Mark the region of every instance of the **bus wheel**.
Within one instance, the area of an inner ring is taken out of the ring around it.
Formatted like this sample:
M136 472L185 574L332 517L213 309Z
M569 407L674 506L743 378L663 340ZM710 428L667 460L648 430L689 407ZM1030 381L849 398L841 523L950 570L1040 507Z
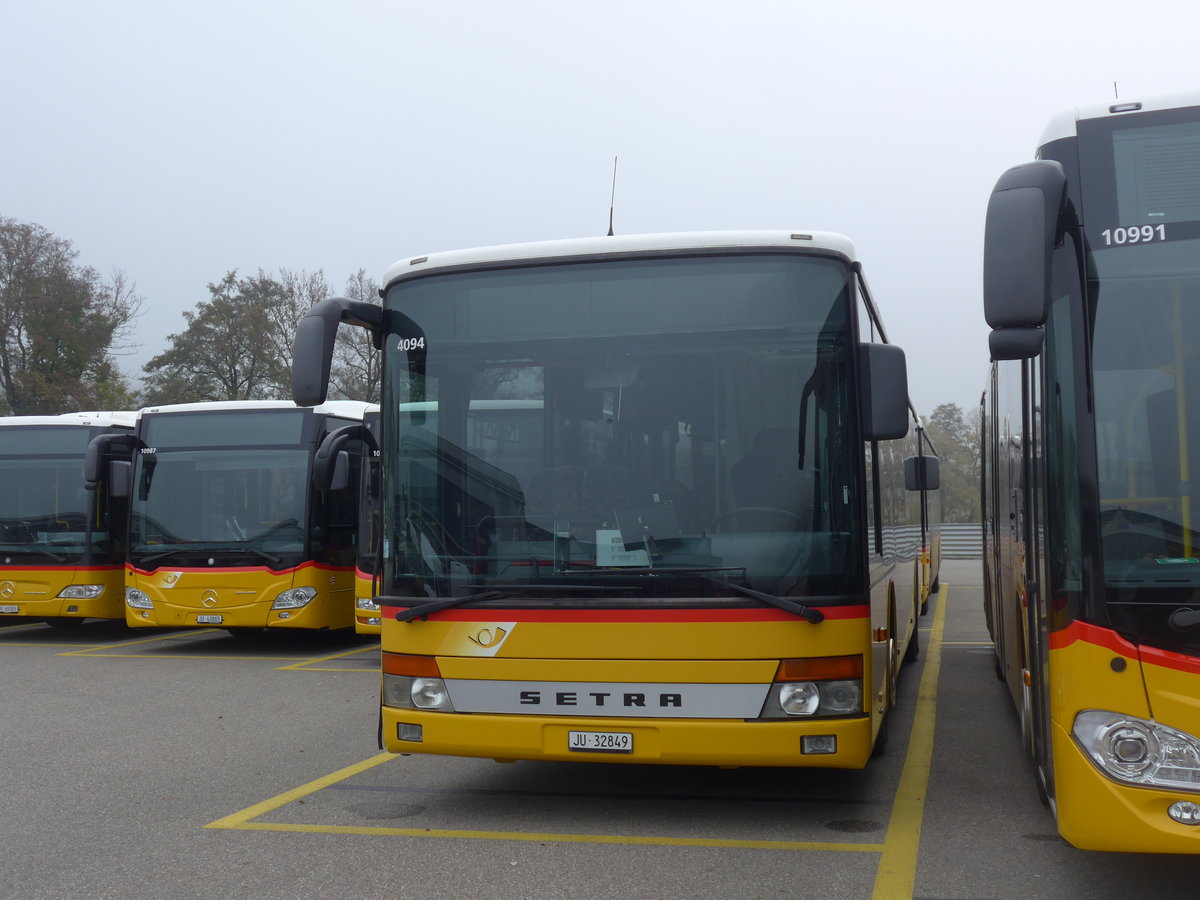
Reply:
M914 622L912 634L903 659L904 664L910 664L916 661L919 657L920 650L918 637L919 631Z
M1022 690L1022 702L1020 712L1020 720L1023 749L1033 752L1033 717L1031 689L1029 685L1023 683Z
M872 758L883 755L887 746L891 719L896 702L896 651L895 640L893 636L889 636L886 649L887 669L884 682L885 686L885 703L879 730L871 754Z

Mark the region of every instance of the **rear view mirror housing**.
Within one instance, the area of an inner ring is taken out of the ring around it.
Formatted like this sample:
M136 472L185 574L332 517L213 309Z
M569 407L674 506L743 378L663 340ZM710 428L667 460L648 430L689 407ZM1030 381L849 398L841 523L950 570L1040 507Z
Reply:
M859 351L863 433L865 441L882 441L904 438L909 432L909 411L905 352L895 345L876 343L859 343Z

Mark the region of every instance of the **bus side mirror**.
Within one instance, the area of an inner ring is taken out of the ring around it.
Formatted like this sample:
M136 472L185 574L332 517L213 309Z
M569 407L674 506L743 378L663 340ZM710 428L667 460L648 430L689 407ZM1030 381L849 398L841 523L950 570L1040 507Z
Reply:
M126 498L130 496L132 487L132 462L128 460L114 460L109 463L109 493L114 498Z
M317 303L298 322L293 344L292 381L293 400L299 406L314 406L326 401L337 330L342 321L371 330L376 349L382 348L383 322L383 308L373 304L341 298L334 298Z
M349 481L350 462L348 452L343 449L348 442L354 440L362 440L374 445L374 439L362 424L353 424L340 427L326 435L318 447L313 459L312 482L315 489L321 491L340 490L350 486Z
M989 199L985 223L983 278L985 319L994 331L989 343L994 359L1020 359L1035 356L1041 349L1041 326L1045 324L1051 287L1051 268L1060 215L1066 204L1066 178L1061 165L1053 161L1039 161L1010 168L998 180Z
M940 462L937 457L927 456L905 458L904 464L906 491L932 491L940 489Z
M862 391L862 424L865 441L882 441L904 438L909 432L909 416L905 352L892 344L859 343L860 379Z
M86 490L95 490L99 481L101 456L105 442L105 436L101 435L92 439L88 444L85 450L83 465L83 475Z
M329 486L329 491L341 491L350 487L350 456L348 451L342 450L336 454Z

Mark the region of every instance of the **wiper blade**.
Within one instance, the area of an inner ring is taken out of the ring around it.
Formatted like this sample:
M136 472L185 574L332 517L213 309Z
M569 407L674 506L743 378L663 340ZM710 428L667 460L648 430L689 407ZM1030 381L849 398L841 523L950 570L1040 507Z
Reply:
M821 611L786 598L773 595L740 585L733 582L721 580L704 573L728 571L744 571L742 567L663 567L656 568L624 570L639 574L696 574L708 581L802 617L814 624L820 623L825 617Z
M244 546L215 548L208 546L183 545L175 547L169 550L164 550L138 559L134 558L135 564L145 566L175 556L194 554L216 554L245 553L256 556L267 561L272 564L277 565L283 562L281 558L262 549Z
M717 582L724 586L744 595L760 600L768 604L802 617L811 623L816 624L822 622L826 616L819 609L811 608L786 598L773 595L729 582Z
M4 553L34 553L42 555L49 558L58 563L66 563L66 557L34 544L17 545L17 550L5 550Z
M611 588L583 585L538 584L534 585L507 585L484 591L460 596L437 598L416 603L408 609L396 614L396 620L403 622L426 616L434 612L452 608L470 602L518 598L530 593L544 592L565 593L595 593L607 591L620 591L622 588Z

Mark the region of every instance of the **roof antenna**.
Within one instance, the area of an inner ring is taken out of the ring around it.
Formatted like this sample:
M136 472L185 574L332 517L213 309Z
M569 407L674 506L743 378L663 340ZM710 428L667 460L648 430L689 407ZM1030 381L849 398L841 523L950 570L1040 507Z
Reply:
M1119 95L1118 86L1115 80L1113 84L1114 90L1114 98L1119 100Z
M608 236L614 236L613 221L615 198L615 192L617 165L618 158L614 155L614 160L612 184L612 193L610 199L610 218L609 223Z

